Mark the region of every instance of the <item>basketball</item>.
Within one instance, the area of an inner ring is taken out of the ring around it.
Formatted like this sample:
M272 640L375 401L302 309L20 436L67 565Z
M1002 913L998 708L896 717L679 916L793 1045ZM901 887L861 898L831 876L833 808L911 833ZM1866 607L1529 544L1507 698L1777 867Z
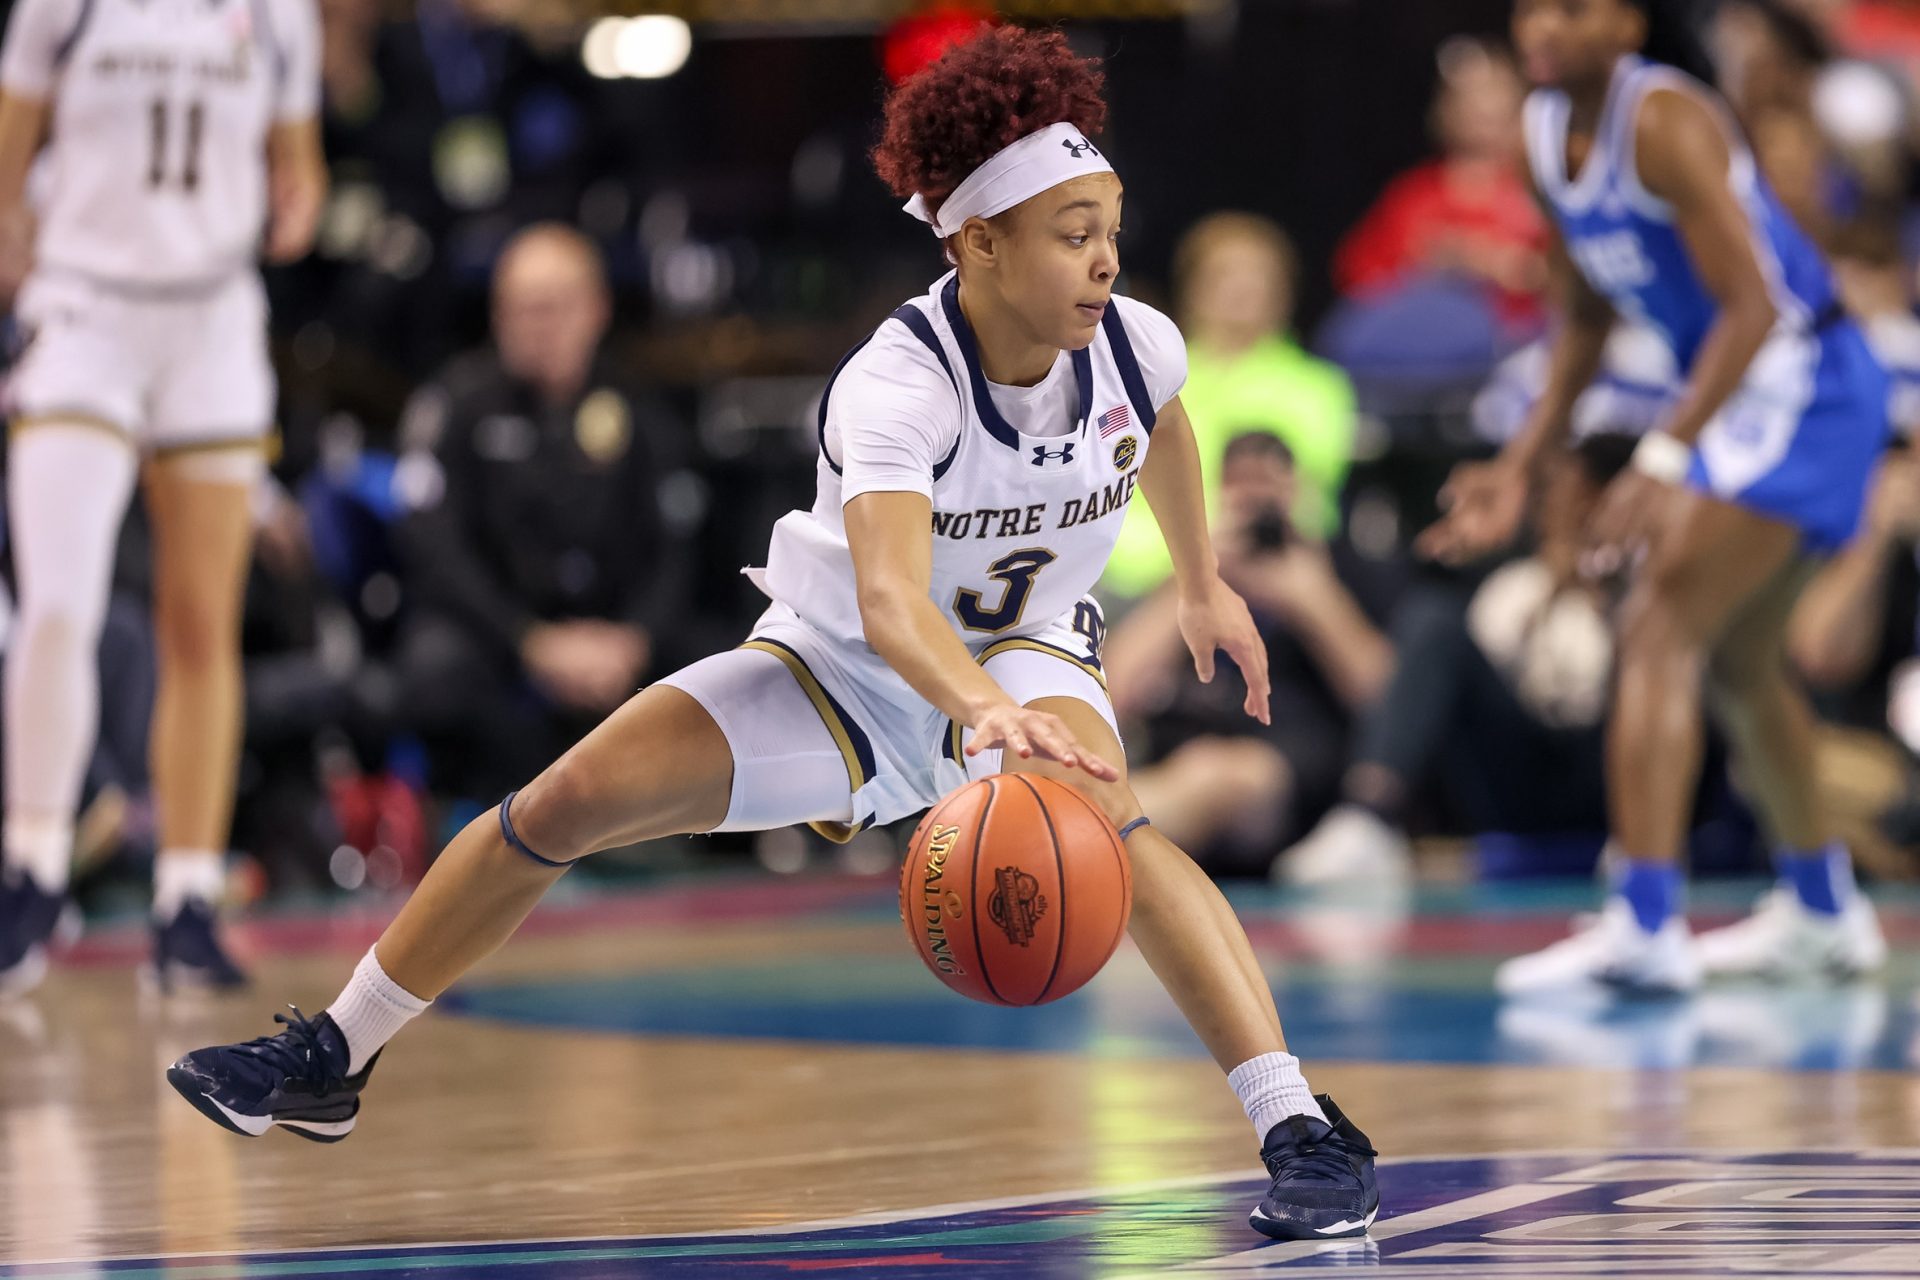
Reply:
M942 982L959 994L991 1005L1030 1006L1057 1000L1087 983L1113 954L1128 923L1131 901L1130 863L1117 830L1090 800L1068 785L1040 776L1004 773L957 788L926 814L911 839L899 886L902 918L917 955Z

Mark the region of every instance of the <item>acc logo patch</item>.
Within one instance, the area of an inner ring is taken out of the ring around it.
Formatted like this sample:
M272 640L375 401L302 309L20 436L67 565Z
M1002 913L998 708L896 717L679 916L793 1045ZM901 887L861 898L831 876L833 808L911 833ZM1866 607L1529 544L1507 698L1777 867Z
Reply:
M1011 943L1024 947L1029 945L1034 936L1036 925L1047 909L1047 900L1038 893L1039 886L1036 878L1017 867L1000 867L995 871L995 887L988 901L988 914L993 923L1001 928Z
M1122 438L1114 447L1113 462L1116 469L1124 472L1132 466L1137 456L1138 448L1137 436L1129 435Z

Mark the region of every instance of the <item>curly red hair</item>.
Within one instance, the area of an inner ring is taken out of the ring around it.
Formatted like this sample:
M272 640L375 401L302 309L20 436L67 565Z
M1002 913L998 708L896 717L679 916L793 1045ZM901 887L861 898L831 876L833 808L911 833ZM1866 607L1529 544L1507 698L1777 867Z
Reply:
M1061 32L992 26L895 87L885 103L885 130L871 157L877 174L900 198L920 194L934 211L979 165L1016 140L1054 123L1069 122L1091 137L1102 132L1107 114L1099 59L1077 57Z

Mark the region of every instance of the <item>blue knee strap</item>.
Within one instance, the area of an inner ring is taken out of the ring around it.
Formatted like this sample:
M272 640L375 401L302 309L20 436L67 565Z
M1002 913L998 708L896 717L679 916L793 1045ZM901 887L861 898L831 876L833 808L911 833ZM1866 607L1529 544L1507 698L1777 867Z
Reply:
M1142 816L1129 822L1120 828L1118 834L1123 840L1136 830L1142 827L1151 825L1149 818Z
M499 806L499 814L502 837L510 847L537 863L545 866L564 870L571 866L571 863L551 860L533 851L517 834L512 824L510 816L510 807L518 792L509 793Z

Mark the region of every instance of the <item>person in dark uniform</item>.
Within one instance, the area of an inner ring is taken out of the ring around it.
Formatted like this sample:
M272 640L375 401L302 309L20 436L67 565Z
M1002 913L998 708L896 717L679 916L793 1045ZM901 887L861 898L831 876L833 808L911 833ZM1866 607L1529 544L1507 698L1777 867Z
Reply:
M401 545L415 599L400 658L403 721L428 742L439 788L467 794L492 795L564 749L635 690L657 664L665 632L687 603L679 527L667 514L666 493L683 480L684 429L658 400L619 377L600 355L612 308L603 265L593 243L569 227L545 223L523 230L503 251L493 280L493 345L454 360L440 379L418 392L406 415L400 484L412 508L401 529Z

